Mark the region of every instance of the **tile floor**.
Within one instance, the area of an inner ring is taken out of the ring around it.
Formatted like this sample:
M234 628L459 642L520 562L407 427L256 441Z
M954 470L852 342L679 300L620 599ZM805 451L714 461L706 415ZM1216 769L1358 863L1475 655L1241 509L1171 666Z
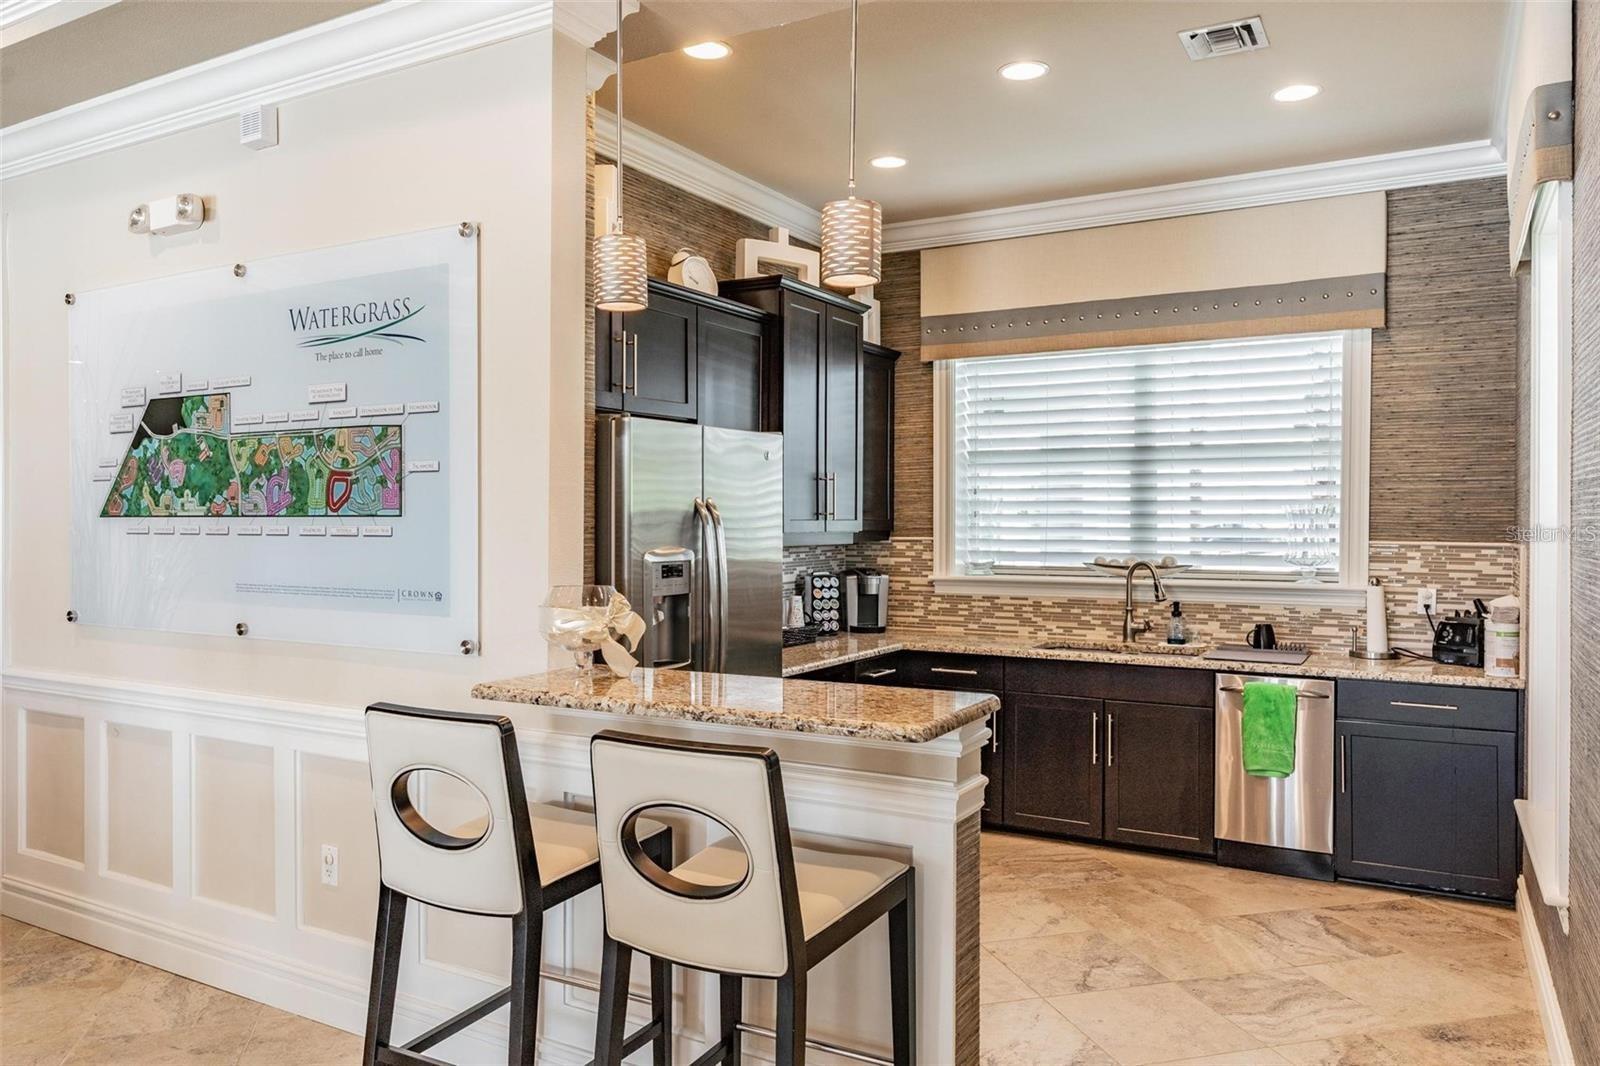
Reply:
M1549 1062L1513 910L1343 884L1328 884L1220 868L1212 864L1005 834L985 833L982 854L982 1054L984 1066L1091 1064L1360 1064L1364 1066L1531 1066Z
M1361 1064L1365 1066L1516 1066L1548 1063L1513 911L1380 890L1273 877L1140 853L990 833L983 836L981 1032L983 1066L1063 1066L1067 1064ZM0 919L0 1064L207 1064L329 1066L359 1061L359 1038L9 919Z
M0 1062L7 1066L90 1064L97 1066L166 1066L170 1064L231 1064L235 1066L328 1066L360 1062L360 1038L7 918L0 918Z

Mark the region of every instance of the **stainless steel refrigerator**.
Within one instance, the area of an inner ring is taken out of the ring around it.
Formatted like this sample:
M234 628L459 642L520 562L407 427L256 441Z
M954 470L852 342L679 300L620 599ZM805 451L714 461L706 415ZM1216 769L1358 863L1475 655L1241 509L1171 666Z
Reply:
M618 587L647 625L637 654L643 666L774 677L781 675L783 591L782 582L783 517L782 436L620 415L600 415L597 420L596 483L596 581Z

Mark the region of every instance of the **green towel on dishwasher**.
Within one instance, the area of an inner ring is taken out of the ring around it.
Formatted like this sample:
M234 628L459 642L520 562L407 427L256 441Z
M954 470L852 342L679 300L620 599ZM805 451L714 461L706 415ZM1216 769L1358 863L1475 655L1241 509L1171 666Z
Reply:
M1255 776L1282 778L1291 775L1295 768L1295 750L1298 690L1290 685L1250 681L1243 686L1243 707L1241 727L1241 741L1243 762L1246 773Z

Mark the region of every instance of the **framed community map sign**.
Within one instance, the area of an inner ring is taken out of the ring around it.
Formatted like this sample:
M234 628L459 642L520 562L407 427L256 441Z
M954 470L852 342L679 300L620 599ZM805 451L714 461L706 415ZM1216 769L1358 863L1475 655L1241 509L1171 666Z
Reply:
M457 654L476 647L478 636L477 512L477 234L474 226L450 227L75 294L70 307L72 615L80 623Z

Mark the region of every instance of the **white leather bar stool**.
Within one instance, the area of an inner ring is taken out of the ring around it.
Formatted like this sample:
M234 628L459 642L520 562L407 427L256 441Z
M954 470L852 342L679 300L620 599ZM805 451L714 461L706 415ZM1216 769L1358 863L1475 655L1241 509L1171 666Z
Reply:
M596 1064L616 1066L627 1053L623 1033L631 952L721 975L720 1041L696 1060L694 1066L740 1063L743 979L762 978L777 981L776 1063L780 1066L799 1066L805 1061L807 972L882 916L888 915L894 1064L911 1066L915 1059L914 869L893 859L792 845L777 754L768 748L706 744L604 731L592 737L591 752L605 922ZM654 860L638 835L641 823L650 810L676 808L711 818L729 834L669 871Z
M367 1066L437 1066L438 1061L422 1053L507 1004L510 1008L508 1062L513 1066L532 1066L535 1060L543 912L599 884L598 842L593 818L586 813L527 801L512 723L502 716L422 709L379 703L367 707L365 719L379 852L380 888L363 1062ZM412 900L462 913L510 918L513 944L510 985L401 1046L390 1043L407 903ZM446 831L431 824L419 809L419 784L429 771L447 775L477 795L487 814ZM651 970L652 1020L626 1040L627 1054L653 1040L656 1063L668 1062L672 1025L668 966L663 964ZM649 822L638 845L654 863L671 864L671 829Z

